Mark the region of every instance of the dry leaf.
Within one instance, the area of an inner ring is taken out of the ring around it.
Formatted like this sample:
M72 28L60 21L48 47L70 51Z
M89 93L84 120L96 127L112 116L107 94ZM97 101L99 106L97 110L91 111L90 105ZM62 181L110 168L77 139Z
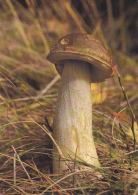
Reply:
M135 120L134 125L134 129L136 141L138 141L138 124ZM125 133L133 139L133 135L131 127L129 127L128 131Z
M91 86L92 100L93 104L101 104L103 101L104 103L104 101L106 97L106 90L104 89L101 90L101 86L98 84L92 83Z

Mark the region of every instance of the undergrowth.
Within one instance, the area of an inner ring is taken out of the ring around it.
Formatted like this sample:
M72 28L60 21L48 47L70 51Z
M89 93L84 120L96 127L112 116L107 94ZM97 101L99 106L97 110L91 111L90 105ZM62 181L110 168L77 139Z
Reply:
M34 0L26 0L27 9L16 0L1 0L0 3L0 194L66 194L95 194L99 195L106 194L131 194L136 195L138 192L138 152L137 148L138 132L138 123L137 119L138 115L138 69L137 64L138 58L132 48L136 44L136 40L130 32L130 28L137 12L137 2L125 9L122 3L119 10L120 16L114 18L113 11L114 11L110 0L106 1L107 11L107 16L101 11L95 1L83 0L81 2L83 6L83 15L75 6L75 2L58 0L48 1L42 0L38 3ZM81 171L81 177L76 173L70 173L65 176L59 176L52 174L52 126L56 100L58 91L60 84L60 77L55 70L54 65L47 61L46 57L50 49L58 39L65 35L74 32L88 33L96 36L106 43L111 49L118 68L113 67L114 76L101 84L92 85L93 103L93 131L97 150L101 166L97 171L103 176L101 177L96 176L90 170L96 169L87 165L89 170Z

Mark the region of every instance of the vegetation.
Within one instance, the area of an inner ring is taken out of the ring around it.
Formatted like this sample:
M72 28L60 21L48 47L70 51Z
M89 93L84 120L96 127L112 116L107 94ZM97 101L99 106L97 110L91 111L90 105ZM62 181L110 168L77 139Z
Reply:
M119 14L115 16L113 4L111 0L106 1L102 0L97 3L93 0L70 1L66 0L42 0L38 1L34 0L25 0L26 8L18 0L0 0L0 194L67 194L95 194L100 195L107 194L111 195L120 194L130 194L136 195L138 192L137 182L138 176L138 151L137 147L138 133L138 76L138 56L136 56L137 44L136 22L137 10L138 2L136 1L125 8L125 0L115 4L116 13L118 9ZM45 59L51 47L63 36L75 32L89 33L99 38L107 44L111 49L117 65L113 68L114 74L112 78L101 84L92 84L91 86L93 97L93 127L96 146L101 166L98 170L88 165L88 170L77 172L72 172L65 176L52 175L52 145L53 141L52 134L52 125L57 95L60 84L60 77L51 63ZM101 10L104 1L107 8Z

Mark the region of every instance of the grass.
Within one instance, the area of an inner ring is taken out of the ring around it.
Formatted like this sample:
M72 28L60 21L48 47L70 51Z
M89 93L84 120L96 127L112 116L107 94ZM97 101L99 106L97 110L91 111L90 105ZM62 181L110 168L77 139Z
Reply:
M120 8L120 17L114 17L111 1L106 1L107 5L107 19L94 1L82 0L83 8L83 14L81 15L74 6L67 1L47 1L41 0L41 6L37 5L35 0L26 0L29 9L24 8L18 1L5 0L0 2L1 6L0 11L0 109L0 192L2 195L7 194L85 194L95 194L99 195L106 194L131 194L136 195L138 190L137 188L138 168L138 152L137 148L138 132L137 120L138 114L138 92L137 88L138 80L137 75L138 71L137 64L138 59L135 53L132 49L136 43L136 38L130 34L129 28L137 11L136 6L130 6L125 10L122 4ZM95 138L95 142L101 166L98 170L102 175L102 179L90 171L90 165L87 165L88 171L77 173L69 173L68 175L60 177L52 174L52 143L50 129L51 131L58 90L60 85L60 79L53 65L45 59L53 44L61 37L72 32L86 32L98 37L110 46L114 57L118 66L118 73L114 68L115 76L103 83L95 86L94 91L99 95L99 100L94 102L93 109L93 129ZM126 23L126 18L129 18Z

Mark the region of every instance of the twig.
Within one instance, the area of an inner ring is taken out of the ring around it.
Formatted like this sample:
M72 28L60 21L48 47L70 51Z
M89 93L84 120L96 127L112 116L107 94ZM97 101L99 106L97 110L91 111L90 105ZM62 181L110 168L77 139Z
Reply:
M40 97L44 95L56 82L60 79L60 75L56 75L56 77L43 89L37 97L39 98Z
M41 90L40 94L38 94L37 96L33 96L22 98L14 99L11 101L19 101L34 100L38 100L40 98L45 97L43 95L57 82L60 78L60 76L58 75L56 76L55 77L42 91ZM1 106L4 102L1 102L3 103L0 103ZM51 94L50 96L46 95L48 96L46 97L51 97ZM7 99L6 103L8 101Z

